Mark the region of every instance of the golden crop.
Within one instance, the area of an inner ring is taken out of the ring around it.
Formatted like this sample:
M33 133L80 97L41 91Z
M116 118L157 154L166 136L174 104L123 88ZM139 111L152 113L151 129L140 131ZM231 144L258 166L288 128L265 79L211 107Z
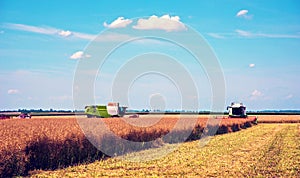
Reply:
M181 116L175 115L170 116L166 115L160 116L151 116L136 118L109 118L101 119L80 117L77 121L75 117L50 116L44 117L34 117L31 119L9 119L0 121L0 176L26 175L29 171L37 169L55 169L81 163L89 162L109 156L94 147L86 138L85 134L90 135L91 133L98 134L102 132L104 127L108 129L115 135L123 139L141 143L133 149L130 148L122 150L121 154L133 151L145 149L153 147L157 147L164 143L174 143L186 140L194 140L199 139L202 133L205 132L206 125L209 118L206 116L198 116L193 119L188 115ZM217 134L237 131L243 128L250 127L255 121L254 117L246 119L225 119L221 118L213 118L211 124L206 128L218 127ZM107 144L105 143L120 145L117 140L113 140L102 133L102 137L96 137L101 144ZM151 141L162 137L171 132L176 133L170 136L160 139L160 143L145 144L145 142ZM191 131L188 137L182 140L181 136L188 129ZM108 149L114 149L109 147Z

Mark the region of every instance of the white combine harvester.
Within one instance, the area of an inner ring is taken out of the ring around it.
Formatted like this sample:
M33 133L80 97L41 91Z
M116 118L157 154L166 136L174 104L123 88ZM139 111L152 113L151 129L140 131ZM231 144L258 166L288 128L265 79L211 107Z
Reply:
M232 104L231 102L231 106L228 106L227 109L229 112L229 117L232 118L247 118L246 110L246 106L243 105L243 103L237 103L233 102Z

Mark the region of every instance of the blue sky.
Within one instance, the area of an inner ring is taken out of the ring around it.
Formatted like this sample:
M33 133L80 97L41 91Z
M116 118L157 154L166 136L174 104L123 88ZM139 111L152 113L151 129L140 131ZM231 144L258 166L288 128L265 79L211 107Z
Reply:
M165 24L152 29L146 26L140 26L139 32L153 30L157 30L167 34L171 31L184 31L186 26L195 30L208 42L217 57L224 73L226 88L226 103L233 101L240 101L246 104L250 110L277 109L300 109L300 86L299 82L300 70L300 2L296 0L275 1L243 0L231 0L221 1L209 0L187 1L164 1L160 2L146 1L87 1L33 1L1 0L0 5L0 110L24 108L61 109L73 109L73 78L79 60L88 60L89 56L83 51L97 35L103 31L124 25L135 26L139 19L147 19L154 14L158 20L163 16L168 17L176 25ZM199 109L209 109L211 104L211 90L204 71L193 66L186 54L170 44L165 44L158 48L158 43L150 43L127 46L115 53L107 63L103 75L99 74L95 84L95 96L98 103L104 104L111 100L110 91L111 80L115 73L126 61L122 56L129 58L140 53L147 52L152 50L169 55L177 55L179 62L186 66L193 77L201 95L198 99L200 104ZM149 108L149 96L164 96L166 109L180 109L180 101L179 96L173 84L165 78L151 75L140 79L131 89L129 95L131 102L131 108ZM131 23L132 18L137 19Z

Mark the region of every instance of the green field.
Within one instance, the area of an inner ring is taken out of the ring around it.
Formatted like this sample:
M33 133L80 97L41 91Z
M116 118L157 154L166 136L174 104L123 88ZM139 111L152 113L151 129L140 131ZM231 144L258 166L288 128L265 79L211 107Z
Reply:
M201 148L201 141L188 142L181 144L179 148L163 157L159 155L169 149L171 149L176 145L167 145L161 148L148 150L128 155L127 158L144 157L158 157L158 159L149 161L135 162L129 161L123 157L117 157L95 162L91 164L77 166L55 171L37 171L32 174L33 177L89 177L112 176L120 177L127 176L137 176L141 177L148 176L152 177L159 176L176 176L225 177L248 177L300 177L300 124L261 124L241 131L212 137L208 144Z

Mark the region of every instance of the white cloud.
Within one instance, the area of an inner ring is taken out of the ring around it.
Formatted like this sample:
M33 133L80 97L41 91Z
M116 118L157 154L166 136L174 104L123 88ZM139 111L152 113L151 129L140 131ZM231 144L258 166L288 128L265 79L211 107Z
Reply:
M76 59L89 58L92 56L88 54L84 54L84 52L82 51L78 51L74 53L70 56L70 59Z
M98 36L94 34L92 34L77 32L67 31L50 27L39 27L21 24L17 24L7 23L2 26L5 28L16 30L24 31L46 35L53 36L60 36L67 37L73 39L91 40L95 40L96 39L99 41L107 42L108 41L120 41L129 39L130 37L129 35L114 33L109 33L101 34L99 38L95 38Z
M214 38L220 39L231 38L239 37L252 38L266 38L283 39L299 39L300 37L300 33L290 34L276 34L264 33L258 32L254 33L254 32L237 29L233 32L235 33L206 33L210 36Z
M262 97L263 95L264 94L260 91L256 89L254 90L253 90L250 96L250 100L255 100Z
M117 33L107 32L103 34L101 34L94 39L97 41L103 42L112 41L124 41L128 40L132 38L130 35Z
M247 19L249 20L252 19L253 15L248 15L248 10L240 10L236 15L236 17Z
M256 66L254 65L256 64L253 63L249 64L250 69L251 68L254 68Z
M77 32L73 32L73 36L80 39L88 40L92 40L96 38L96 35L83 33Z
M7 28L17 30L31 32L35 33L51 35L51 34L55 34L59 32L59 30L51 27L40 27L28 25L20 24L6 23L4 26Z
M104 27L111 28L124 28L133 22L131 21L133 20L127 19L126 19L123 17L118 17L117 19L112 22L113 23L108 24L105 22L103 23Z
M218 33L207 33L208 35L214 38L220 39L224 39L226 37Z
M39 27L26 25L20 24L14 24L8 23L3 25L5 26L3 27L15 30L26 31L34 33L43 34L45 35L58 36L56 35L60 36L73 38L85 40L92 40L96 39L97 35L85 33L77 32L72 32L67 30L67 31L50 27ZM100 41L119 41L124 39L128 39L129 37L128 35L113 33L109 34L107 34L103 35L102 34L100 38L97 39Z
M180 31L187 30L187 28L185 26L180 20L179 16L176 16L164 15L160 17L154 15L146 19L140 19L138 20L136 25L132 27L135 29L144 30L164 30L168 32L175 31Z
M39 97L35 96L29 96L26 98L28 101L32 101L37 102L39 99Z
M262 96L263 95L262 92L259 91L255 89L251 94L251 96Z
M242 30L237 29L237 30L234 31L238 33L237 34L240 36L247 37L253 37L254 35L250 32Z
M83 56L83 51L78 51L74 53L70 56L70 59L81 59Z
M238 36L250 38L287 38L298 39L300 38L300 34L293 35L287 34L276 34L260 33L251 33L253 32L238 29L234 31L236 32Z
M285 99L290 99L294 97L292 96L294 95L290 94L286 96Z
M285 34L268 34L262 33L258 33L256 34L252 34L257 37L273 38L300 38L300 35L299 34L295 35Z
M263 96L263 93L255 89L256 90L253 90L252 94L251 92L251 97L258 97Z
M67 31L51 27L41 27L28 25L22 24L6 23L2 26L5 28L22 31L26 31L28 32L42 34L46 35L57 36L57 35L66 37L71 36L80 39L87 40L91 40L95 38L96 36L97 35L88 34L84 33Z
M244 15L248 14L248 10L240 10L236 15L237 17L246 16Z
M6 92L9 94L16 94L20 93L18 89L10 89Z
M69 30L65 31L63 30L58 33L60 36L67 37L73 34L71 33L73 32L67 31Z

